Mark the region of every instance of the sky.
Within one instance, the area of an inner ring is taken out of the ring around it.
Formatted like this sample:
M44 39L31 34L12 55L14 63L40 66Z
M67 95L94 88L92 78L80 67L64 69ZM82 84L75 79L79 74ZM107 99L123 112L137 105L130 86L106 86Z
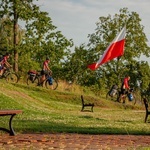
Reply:
M147 37L148 41L148 45L150 46L150 7L150 0L38 0L37 4L39 5L41 10L44 11L48 12L50 17L51 17L53 23L57 28L57 30L61 31L64 36L68 39L73 39L74 44L75 46L79 46L82 44L87 44L89 40L88 38L88 34L96 33L95 32L96 26L96 22L98 22L99 17L103 16L106 17L110 14L112 16L116 14L119 14L119 9L127 7L129 12L137 12L142 20L141 23L144 27L144 31ZM147 58L143 57L140 59L147 60L150 64L150 58Z

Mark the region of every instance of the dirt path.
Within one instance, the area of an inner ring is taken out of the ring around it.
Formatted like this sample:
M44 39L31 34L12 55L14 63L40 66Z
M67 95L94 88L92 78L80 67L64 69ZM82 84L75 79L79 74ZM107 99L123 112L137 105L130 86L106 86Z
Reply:
M54 150L52 149L59 150L134 150L139 149L137 150L146 149L146 150L150 149L150 136L145 136L125 135L96 135L76 134L63 134L57 133L59 134L18 134L15 136L9 136L8 134L4 134L0 135L0 150Z

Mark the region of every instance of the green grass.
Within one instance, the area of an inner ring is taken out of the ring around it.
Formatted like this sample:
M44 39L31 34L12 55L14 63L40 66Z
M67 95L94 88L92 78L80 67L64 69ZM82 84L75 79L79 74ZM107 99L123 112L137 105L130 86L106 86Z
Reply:
M73 133L96 134L127 134L146 135L150 135L150 123L144 123L145 111L144 106L137 106L125 105L108 100L103 97L99 97L88 95L78 91L77 93L73 92L68 92L59 89L55 91L50 90L40 87L30 87L25 84L21 83L15 84L9 84L4 82L6 81L1 80L0 85L0 109L20 109L24 112L14 117L13 122L13 126L15 131L19 133L59 133ZM86 101L95 103L94 112L90 112L86 111L81 113L81 102L80 95L83 94ZM0 126L7 128L8 122L8 117L0 117Z

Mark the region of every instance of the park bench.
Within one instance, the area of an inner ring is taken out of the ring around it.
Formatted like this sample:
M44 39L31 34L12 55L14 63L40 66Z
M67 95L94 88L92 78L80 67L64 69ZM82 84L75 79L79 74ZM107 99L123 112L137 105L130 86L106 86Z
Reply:
M91 107L91 112L93 112L94 103L85 103L84 100L83 95L81 95L82 107L81 111L84 111L84 108L87 107Z
M150 116L150 110L148 110L148 105L149 107L147 99L145 98L143 99L146 111L145 119L145 123L146 123L148 116L149 114Z
M10 116L9 123L9 129L4 128L0 127L0 131L1 130L8 132L10 135L14 136L15 134L14 130L12 126L12 121L14 116L20 113L22 113L22 110L0 110L0 116Z

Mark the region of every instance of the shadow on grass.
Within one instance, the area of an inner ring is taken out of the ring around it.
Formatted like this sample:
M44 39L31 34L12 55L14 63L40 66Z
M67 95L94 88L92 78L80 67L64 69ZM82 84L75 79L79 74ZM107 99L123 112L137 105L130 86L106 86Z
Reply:
M126 123L135 123L133 121L129 121L128 119L128 121L126 120L122 121L118 120L115 122Z
M119 128L113 127L86 127L70 126L66 124L50 122L50 121L37 120L31 121L33 120L21 120L20 122L19 120L19 125L15 125L16 131L22 133L70 133L87 134L111 134L120 135L118 134L127 135L127 134L134 135L150 135L150 132L139 131L138 129L132 130L128 130L128 132L127 133L124 129L117 127Z
M88 119L94 118L91 116L79 116L79 118Z

